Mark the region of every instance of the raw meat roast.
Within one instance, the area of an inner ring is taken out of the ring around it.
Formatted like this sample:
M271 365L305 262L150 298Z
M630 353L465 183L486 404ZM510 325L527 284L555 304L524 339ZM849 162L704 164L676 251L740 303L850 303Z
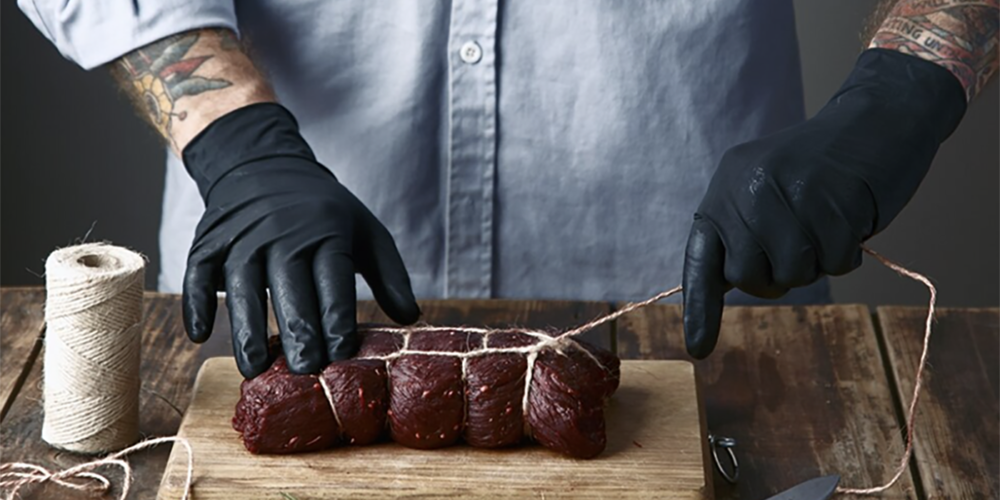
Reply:
M603 406L619 385L619 359L608 351L568 338L558 344L545 346L535 356L521 352L490 353L464 358L428 352L463 353L500 348L522 348L539 343L539 337L515 331L468 333L439 328L429 332L407 333L361 329L361 347L355 358L330 364L318 376L290 374L284 358L279 356L270 369L253 379L243 381L233 423L249 452L269 454L305 452L346 444L363 445L375 442L387 435L400 445L428 450L452 445L462 440L473 446L491 448L515 445L530 437L550 449L578 458L592 458L604 450L606 442ZM525 380L530 378L530 385L525 402Z

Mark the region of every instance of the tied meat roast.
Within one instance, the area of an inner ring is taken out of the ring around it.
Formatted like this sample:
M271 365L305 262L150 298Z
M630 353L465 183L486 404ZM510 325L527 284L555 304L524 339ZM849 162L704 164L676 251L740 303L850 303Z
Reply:
M604 405L619 385L619 359L611 353L573 338L538 350L531 373L527 404L524 398L530 356L526 353L494 352L466 358L436 354L412 354L407 351L465 353L477 350L531 346L539 342L539 338L512 330L480 334L445 330L405 334L361 329L359 353L352 359L330 363L319 375L290 374L284 358L279 356L266 372L242 384L233 424L251 453L272 454L313 451L341 445L366 445L387 437L404 446L428 450L464 442L476 447L491 448L510 446L532 439L552 450L577 458L591 458L602 452L606 445Z

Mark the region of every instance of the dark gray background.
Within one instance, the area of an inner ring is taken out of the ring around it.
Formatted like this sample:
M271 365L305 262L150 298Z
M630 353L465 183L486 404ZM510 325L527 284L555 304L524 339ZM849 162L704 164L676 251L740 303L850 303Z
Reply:
M0 199L1 285L43 285L44 259L51 250L77 242L96 223L89 240L109 240L149 255L147 286L154 289L158 265L157 236L165 152L152 132L136 117L103 70L87 73L62 58L17 9L14 1L0 1L0 45L7 88L2 125ZM970 108L960 128L942 148L932 170L914 200L890 228L870 242L878 251L932 277L940 288L940 305L993 306L1000 304L1000 211L998 207L1000 176L1000 150L998 146L998 88L995 80ZM819 2L799 0L795 2L808 112L813 115L836 89L849 71L860 48L859 32L876 1ZM860 270L832 281L836 301L875 304L919 304L927 299L922 286L896 276L868 258Z

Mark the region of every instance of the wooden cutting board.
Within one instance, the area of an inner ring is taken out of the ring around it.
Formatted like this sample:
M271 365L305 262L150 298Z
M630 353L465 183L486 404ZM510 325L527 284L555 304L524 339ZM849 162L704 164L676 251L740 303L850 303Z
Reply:
M449 497L632 498L712 499L705 427L692 364L685 361L622 361L620 387L607 406L608 447L599 457L589 460L572 459L530 444L511 449L483 450L462 445L438 450L413 450L391 443L362 447L346 447L305 454L256 456L246 451L231 423L242 380L231 357L207 359L198 374L191 403L183 419L178 435L188 438L194 450L194 500L266 499L283 500L282 492L299 500L318 498ZM174 445L159 490L158 499L180 499L186 474L186 454L182 446Z

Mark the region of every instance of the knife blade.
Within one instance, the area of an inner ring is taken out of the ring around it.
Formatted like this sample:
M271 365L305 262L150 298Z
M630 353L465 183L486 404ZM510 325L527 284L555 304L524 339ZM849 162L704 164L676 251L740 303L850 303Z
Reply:
M835 474L833 475L823 476L806 481L769 498L766 500L826 500L830 498L839 483L840 476Z

